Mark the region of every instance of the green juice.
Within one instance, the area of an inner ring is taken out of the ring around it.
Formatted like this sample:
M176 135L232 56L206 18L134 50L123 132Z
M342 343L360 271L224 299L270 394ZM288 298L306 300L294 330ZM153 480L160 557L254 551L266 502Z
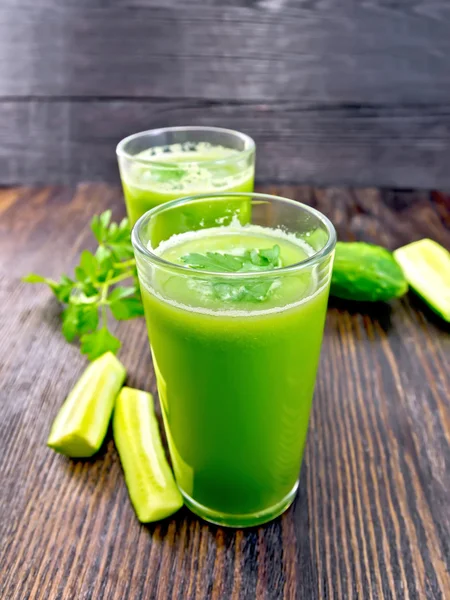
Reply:
M162 270L154 274L150 286L142 276L141 285L161 404L176 479L189 507L213 522L242 526L270 520L278 508L289 505L295 494L306 437L326 311L329 283L319 284L320 274L317 266L282 276L271 275L271 293L261 302L235 301L221 290L220 298L215 291L214 277L191 275L181 277ZM252 225L238 225L179 234L160 244L155 253L171 263L182 264L181 257L192 252L219 252L238 254L247 249L264 249L279 244L281 267L298 263L314 252L309 245L292 234Z
M215 146L205 142L185 144L173 144L169 146L151 148L135 155L129 168L121 167L121 176L127 212L132 225L146 212L158 205L184 196L212 192L252 192L254 183L254 168L253 161L249 162L248 157L242 157L239 151L221 146Z

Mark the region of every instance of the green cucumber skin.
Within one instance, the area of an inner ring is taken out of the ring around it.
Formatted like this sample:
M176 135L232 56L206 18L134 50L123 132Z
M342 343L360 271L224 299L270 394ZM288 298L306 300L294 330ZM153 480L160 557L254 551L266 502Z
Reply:
M408 284L401 269L390 252L382 247L361 242L337 242L331 283L330 294L336 297L349 300L374 302L379 301L386 301L403 296L408 291Z

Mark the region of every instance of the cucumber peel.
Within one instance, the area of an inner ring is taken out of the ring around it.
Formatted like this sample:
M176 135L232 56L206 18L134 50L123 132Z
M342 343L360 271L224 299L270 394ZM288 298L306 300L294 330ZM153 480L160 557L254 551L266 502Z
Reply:
M362 242L337 242L331 283L330 294L340 298L357 301L387 301L404 295L408 289L408 284L401 269L390 252L383 247Z
M83 373L68 396L53 423L47 445L56 451L69 457L77 458L90 457L99 450L106 434L114 405L115 399L126 377L126 370L117 358L111 352L107 352L91 363Z
M410 285L430 306L436 312L445 320L450 322L450 253L435 241L426 238L409 244L394 251L394 257L401 267Z
M135 511L140 522L145 523L156 521L168 517L180 509L183 504L183 499L176 485L173 475L166 458L159 431L151 394L135 389L123 387L117 398L113 418L113 431L114 439L121 461L130 498Z

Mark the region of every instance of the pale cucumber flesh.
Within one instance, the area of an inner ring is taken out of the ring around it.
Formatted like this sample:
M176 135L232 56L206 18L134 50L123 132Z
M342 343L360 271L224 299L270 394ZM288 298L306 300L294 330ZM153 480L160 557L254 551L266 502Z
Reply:
M120 362L112 353L108 352L90 363L68 396L53 423L47 443L54 450L67 456L75 458L89 457L98 451L105 437L116 397L126 377L126 370Z
M402 269L406 278L413 289L439 314L446 320L450 322L450 252L431 239L423 239L400 248L394 251L394 257Z
M156 521L172 515L183 505L182 497L177 487L171 470L165 455L154 410L152 394L142 391L124 387L117 398L113 418L113 429L114 439L121 461L130 498L138 518L143 523Z

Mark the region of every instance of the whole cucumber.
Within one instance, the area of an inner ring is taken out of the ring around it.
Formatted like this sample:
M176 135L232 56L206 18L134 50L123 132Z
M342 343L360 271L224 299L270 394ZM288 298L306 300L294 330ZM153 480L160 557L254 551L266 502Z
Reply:
M340 298L357 301L387 301L405 294L408 289L408 284L400 267L395 260L391 252L380 246L359 242L337 242L336 247L330 294Z

